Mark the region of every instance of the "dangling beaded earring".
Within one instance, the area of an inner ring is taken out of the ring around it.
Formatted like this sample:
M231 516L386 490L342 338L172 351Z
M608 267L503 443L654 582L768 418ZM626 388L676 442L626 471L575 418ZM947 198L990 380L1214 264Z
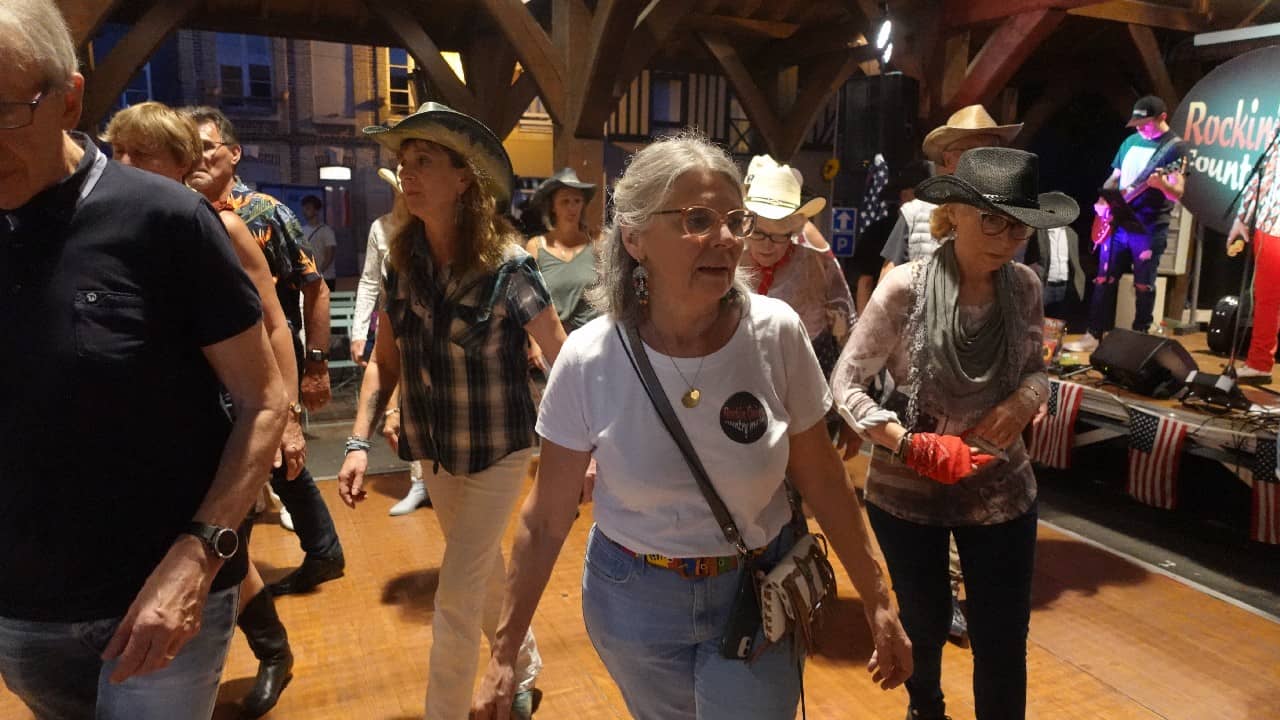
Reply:
M638 301L641 306L647 306L649 299L649 291L647 283L648 277L647 269L643 265L637 264L632 273L633 285Z

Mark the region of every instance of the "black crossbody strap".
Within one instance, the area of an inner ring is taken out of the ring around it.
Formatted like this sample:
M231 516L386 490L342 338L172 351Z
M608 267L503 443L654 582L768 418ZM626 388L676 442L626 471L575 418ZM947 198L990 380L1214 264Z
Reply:
M749 551L728 509L714 488L707 473L665 394L652 366L636 329L630 326L626 330L627 339L623 339L621 325L615 325L615 331L650 400L667 430L679 448L726 539L743 556L748 555Z

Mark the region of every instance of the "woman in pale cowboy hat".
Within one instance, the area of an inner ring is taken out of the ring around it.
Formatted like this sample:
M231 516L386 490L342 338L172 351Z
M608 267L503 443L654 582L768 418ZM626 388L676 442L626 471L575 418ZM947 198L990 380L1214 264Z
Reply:
M552 363L565 337L535 262L516 242L518 237L497 211L510 199L513 178L509 159L499 139L479 121L437 103L427 103L394 126L366 128L366 133L397 154L401 187L411 218L390 240L379 325L373 356L364 376L360 402L339 480L339 497L352 508L363 498L369 434L397 385L401 384L399 450L401 458L432 463L431 496L446 544L434 601L433 633L425 716L431 720L458 720L468 712L482 632L492 644L502 601L504 566L499 544L520 490L534 439L534 409L527 380L527 335L535 337ZM531 632L517 642L515 717L529 717L540 695L532 685L541 664Z
M912 641L915 670L907 685L911 702L908 718L938 720L945 716L940 680L942 651L952 616L948 579L948 535L955 535L965 575L974 666L975 707L978 720L1021 718L1025 713L1026 649L1036 529L1036 483L1021 434L1047 395L1047 379L1041 358L1042 310L1039 281L1033 270L1011 260L1033 229L1065 226L1078 216L1077 203L1061 193L1038 194L1038 157L1015 149L981 148L963 153L954 175L927 179L917 187L916 196L939 205L933 216L934 236L955 235L929 258L895 268L876 289L841 356L832 381L837 407L848 422L875 444L867 485L868 514L887 562L906 629ZM867 394L868 385L885 368L896 385L881 402Z
M937 175L949 175L954 172L960 156L967 150L980 147L1007 147L1022 129L1022 124L998 124L982 105L976 104L959 109L949 117L946 123L929 132L922 144L924 155L933 162ZM894 266L930 255L944 238L934 238L930 232L930 218L934 205L919 197L901 206L899 222L895 226L882 252L886 264L881 276Z
M751 294L740 278L739 258L756 218L744 205L738 170L724 151L695 136L679 136L651 144L634 155L615 189L615 222L601 241L601 282L591 293L604 314L571 335L552 372L537 423L543 442L539 474L519 520L502 624L476 704L476 720L505 720L518 639L523 637L573 521L580 477L594 453L601 466L582 582L583 615L588 635L637 720L795 719L801 674L789 642L768 647L751 662L724 657L721 645L744 569L631 363L642 347L666 396L734 520L759 569L769 568L794 544L797 531L784 489L784 475L809 497L828 536L858 589L877 650L870 664L875 681L892 688L910 675L910 654L870 541L861 508L825 431L830 394L796 313L780 301ZM599 392L600 378L608 378L609 392Z
M755 157L748 169L745 207L757 215L756 229L748 239L742 263L753 271L757 279L754 289L757 293L786 301L801 317L824 374L828 378L853 323L854 309L852 296L837 262L826 246L815 247L804 233L805 224L825 207L825 199L818 197L801 204L802 179L799 172L787 165L778 165L769 155Z

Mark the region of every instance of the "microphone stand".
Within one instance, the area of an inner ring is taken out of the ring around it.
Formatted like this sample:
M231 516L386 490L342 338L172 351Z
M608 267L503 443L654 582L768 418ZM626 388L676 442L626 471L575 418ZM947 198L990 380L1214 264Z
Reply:
M1242 316L1244 312L1245 292L1247 287L1252 291L1251 275L1254 268L1253 258L1255 254L1252 248L1246 247L1245 265L1242 272L1237 311L1234 319L1229 363L1222 374L1235 380L1237 376L1236 363L1238 359ZM1232 215L1232 211L1240 204L1249 185L1257 177L1270 153L1275 149L1280 136L1280 127L1278 127L1267 147L1261 154L1236 195L1224 214L1224 219ZM1250 215L1247 231L1246 245L1255 241L1257 217L1257 211L1262 202L1262 185L1260 180L1258 190L1254 197L1254 208ZM1250 300L1250 311L1254 307Z

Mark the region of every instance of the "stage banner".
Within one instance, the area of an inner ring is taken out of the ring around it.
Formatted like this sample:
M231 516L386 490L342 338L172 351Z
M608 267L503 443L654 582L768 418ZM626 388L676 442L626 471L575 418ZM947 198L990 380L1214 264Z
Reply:
M1220 65L1194 86L1170 119L1171 128L1187 142L1191 164L1182 203L1203 223L1223 233L1228 231L1234 218L1232 203L1262 153L1268 148L1280 127L1280 83L1275 79L1280 63L1280 45L1249 52Z
M1280 544L1280 482L1277 478L1277 444L1275 439L1267 439L1258 437L1256 441L1252 478L1252 504L1251 509L1250 536L1252 540L1270 544Z
M1080 408L1084 388L1078 384L1051 379L1047 413L1033 425L1029 453L1032 461L1043 466L1059 469L1070 468L1071 452L1074 444L1074 427Z
M1176 508L1177 498L1177 477L1183 448L1190 426L1167 416L1159 416L1134 407L1128 407L1129 422L1129 461L1127 491L1133 498L1145 504L1169 510Z

